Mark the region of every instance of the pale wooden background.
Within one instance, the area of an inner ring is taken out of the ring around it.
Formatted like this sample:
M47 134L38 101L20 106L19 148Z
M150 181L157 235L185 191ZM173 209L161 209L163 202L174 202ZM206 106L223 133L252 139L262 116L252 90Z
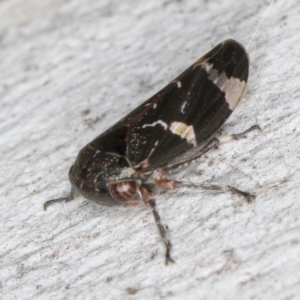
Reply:
M0 5L0 150L0 299L240 299L299 299L300 287L300 224L299 177L300 119L299 80L300 8L298 0L276 1L249 49L251 60L251 74L247 92L241 104L223 128L222 133L241 132L257 122L264 131L250 134L247 139L222 146L181 176L187 181L231 184L243 189L256 192L258 196L255 204L247 205L240 198L227 194L214 194L185 189L156 196L163 221L169 226L176 265L164 267L164 247L157 232L150 212L143 206L131 210L100 207L79 198L68 204L54 205L45 213L42 208L44 201L66 195L69 190L67 173L80 148L165 85L197 59L222 40L231 37L247 45L268 6L268 1L230 1L157 1L27 0L1 0Z

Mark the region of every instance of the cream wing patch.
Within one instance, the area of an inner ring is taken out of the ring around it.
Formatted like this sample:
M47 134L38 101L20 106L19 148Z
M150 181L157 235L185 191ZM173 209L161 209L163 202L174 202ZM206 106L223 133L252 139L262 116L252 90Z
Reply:
M174 134L175 134L179 135L182 139L186 139L188 143L193 144L191 145L196 146L197 144L193 126L188 126L184 123L175 121L176 122L172 122L169 128L170 131Z
M145 124L141 127L143 128L148 127L155 127L157 125L161 125L164 129L165 131L168 127L168 125L164 122L161 120L157 120L159 121L154 122L151 124Z
M212 64L204 63L203 67L209 75L208 79L212 81L217 86L225 93L225 98L230 110L234 110L240 101L241 98L245 90L246 86L246 82L245 81L241 81L239 80L241 79L232 77L228 78L225 72L222 72L220 75L216 69L213 69L213 65Z

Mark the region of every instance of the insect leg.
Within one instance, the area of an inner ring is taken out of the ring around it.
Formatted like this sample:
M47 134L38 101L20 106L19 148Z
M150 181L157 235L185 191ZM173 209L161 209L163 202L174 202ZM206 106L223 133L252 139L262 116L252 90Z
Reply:
M255 199L255 195L247 192L242 191L234 187L228 185L208 184L192 184L174 180L170 180L166 178L163 178L156 180L156 186L161 189L173 189L183 187L197 188L205 190L211 190L223 192L229 192L240 195L246 198L248 203ZM238 134L234 134L211 139L206 145L197 152L181 161L178 161L163 168L163 171L167 173L169 171L185 165L196 159L201 157L211 149L216 147L221 144L235 140L239 139L244 138L246 134L254 130L260 130L260 127L258 125L254 125L247 130L243 132Z
M234 187L228 185L210 184L195 184L173 180L165 178L163 178L155 181L157 187L164 190L179 188L184 187L195 188L199 189L216 191L223 192L230 192L245 197L248 203L255 199L255 195L252 194L247 192L242 191Z
M175 261L171 258L170 254L172 246L171 245L166 228L165 227L162 223L155 201L152 197L151 195L145 188L141 187L141 191L143 196L143 200L146 204L147 206L151 208L157 227L160 233L160 235L164 243L166 248L165 263L167 265L170 263L174 263Z
M166 248L166 262L165 260L166 265L170 263L174 263L174 261L171 257L170 255L171 247L171 243L168 237L167 231L162 223L162 221L158 212L156 204L154 200L152 199L151 199L146 202L146 203L151 209L157 226Z
M216 138L219 140L219 144L221 144L226 143L231 141L240 139L245 138L246 138L246 134L254 130L260 130L262 129L258 126L260 125L254 125L250 127L250 128L243 132L238 134L234 134L225 136L220 136L222 137Z
M218 145L243 138L245 138L247 133L248 133L254 130L261 130L259 126L258 125L254 125L245 131L241 133L218 137L219 138L213 138L202 148L197 152L188 157L187 157L180 161L177 161L168 165L163 168L164 171L167 172L173 169L186 165L194 160L198 159L210 150L217 147Z
M253 194L246 192L240 190L234 187L228 185L210 184L193 184L181 182L178 184L182 187L200 188L204 190L208 190L224 192L230 192L245 197L247 202L249 203L253 201L254 200L256 196Z
M47 201L44 204L44 210L46 211L49 205L52 205L54 203L66 201L64 202L68 202L74 199L76 194L76 191L72 188L71 187L70 193L68 197L55 199Z

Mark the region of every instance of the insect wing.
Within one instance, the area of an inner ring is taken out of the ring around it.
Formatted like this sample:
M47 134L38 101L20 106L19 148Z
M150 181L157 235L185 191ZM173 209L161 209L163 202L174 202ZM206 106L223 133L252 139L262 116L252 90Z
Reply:
M110 151L115 152L126 157L134 168L147 172L163 166L172 160L193 148L211 136L226 120L238 104L245 90L248 76L249 64L249 59L246 51L242 45L233 40L225 40L201 58L168 85L133 111L107 131L90 143L97 149L104 148L103 142L110 144L110 140L118 141ZM106 144L105 151L110 150Z

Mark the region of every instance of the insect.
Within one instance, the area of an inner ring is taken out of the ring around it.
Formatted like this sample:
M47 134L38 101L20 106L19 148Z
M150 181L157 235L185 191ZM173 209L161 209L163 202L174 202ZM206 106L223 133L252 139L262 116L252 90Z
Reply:
M249 66L248 54L243 46L234 40L228 39L218 45L202 57L163 89L131 112L118 122L81 149L69 172L69 179L72 187L68 197L56 199L45 202L44 207L45 211L51 203L73 200L77 193L87 199L103 205L133 207L137 206L142 202L151 208L159 231L166 248L166 264L174 262L171 256L171 245L166 228L162 223L156 204L154 196L155 189L174 189L182 187L194 187L207 190L228 191L244 196L250 202L255 196L227 185L205 184L195 185L168 178L170 173L203 156L206 152L222 143L243 137L247 133L259 126L254 126L243 133L215 138L210 138L219 129L239 103L244 93L247 82Z

